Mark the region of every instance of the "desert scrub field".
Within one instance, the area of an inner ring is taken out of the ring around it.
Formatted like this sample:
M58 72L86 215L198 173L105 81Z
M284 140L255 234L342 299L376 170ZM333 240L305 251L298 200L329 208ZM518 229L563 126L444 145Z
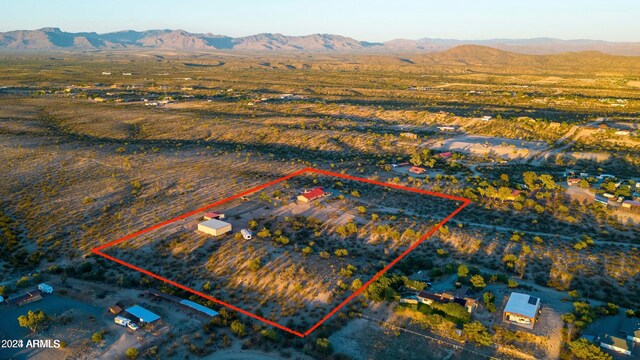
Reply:
M246 196L245 200L237 199L223 204L213 210L226 213L225 220L234 225L234 231L217 239L195 230L203 214L198 214L106 249L107 254L141 267L264 317L300 331L306 330L398 256L431 228L459 206L459 202L422 194L328 176L314 174L310 176L300 175L285 182ZM321 185L333 194L325 199L307 204L296 203L296 196L302 189ZM252 229L255 236L250 240L245 239L238 233L240 228Z

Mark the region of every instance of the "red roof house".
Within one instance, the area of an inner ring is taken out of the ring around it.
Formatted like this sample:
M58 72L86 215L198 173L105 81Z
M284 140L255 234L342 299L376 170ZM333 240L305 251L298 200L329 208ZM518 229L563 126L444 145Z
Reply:
M304 192L297 197L299 201L303 203L307 203L315 200L322 197L326 194L323 189L322 187L316 187L318 188L311 189Z
M419 167L414 166L409 169L409 172L416 174L421 174L427 171L426 170L426 169Z
M438 156L444 159L448 159L448 158L452 157L453 153L451 152L444 152L439 154L438 155Z

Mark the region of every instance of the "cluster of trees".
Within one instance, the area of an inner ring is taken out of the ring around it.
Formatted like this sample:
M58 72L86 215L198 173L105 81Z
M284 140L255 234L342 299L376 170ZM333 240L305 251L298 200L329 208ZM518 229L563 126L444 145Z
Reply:
M474 321L463 325L463 335L467 340L483 346L489 346L493 344L493 340L487 328L478 321Z
M612 358L609 354L605 353L602 349L584 338L580 338L569 343L569 348L572 354L577 358L583 360L612 360Z
M474 268L473 274L469 278L470 272L469 268L466 265L462 264L458 266L458 280L463 283L472 285L476 289L482 289L487 286L484 278L477 268Z
M371 284L365 289L364 294L367 298L377 302L386 301L397 301L401 298L396 290L403 286L420 291L425 288L426 284L422 282L410 279L403 275L392 274L394 275L382 276L378 280Z
M416 149L412 154L409 161L412 165L417 166L425 166L431 168L433 168L436 163L436 158L434 157L429 149L424 149L420 150Z
M573 302L574 308L573 312L564 314L561 317L564 322L568 324L573 324L579 330L584 328L594 320L601 316L611 316L619 314L619 307L611 302L604 305L596 307L591 307L587 302L579 301Z
M347 237L351 235L356 234L358 231L357 225L353 222L348 222L350 223L336 227L336 230L335 230L337 234L343 237Z
M41 310L33 311L29 310L26 315L22 315L18 317L19 326L29 328L33 332L37 332L40 328L46 325L50 320L49 316Z

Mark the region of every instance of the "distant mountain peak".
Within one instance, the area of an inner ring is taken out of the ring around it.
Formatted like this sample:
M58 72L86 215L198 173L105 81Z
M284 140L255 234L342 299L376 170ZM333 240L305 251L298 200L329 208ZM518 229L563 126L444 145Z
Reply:
M60 28L56 27L45 27L38 30L45 32L49 32L62 33L62 30Z

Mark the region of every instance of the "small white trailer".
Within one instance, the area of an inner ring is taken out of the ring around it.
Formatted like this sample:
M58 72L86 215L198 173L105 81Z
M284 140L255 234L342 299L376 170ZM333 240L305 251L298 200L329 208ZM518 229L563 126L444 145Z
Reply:
M126 318L121 316L117 316L114 320L116 324L120 325L124 327L127 327L131 322L130 320Z
M248 240L252 239L252 232L250 230L246 229L241 229L241 233L244 239Z

